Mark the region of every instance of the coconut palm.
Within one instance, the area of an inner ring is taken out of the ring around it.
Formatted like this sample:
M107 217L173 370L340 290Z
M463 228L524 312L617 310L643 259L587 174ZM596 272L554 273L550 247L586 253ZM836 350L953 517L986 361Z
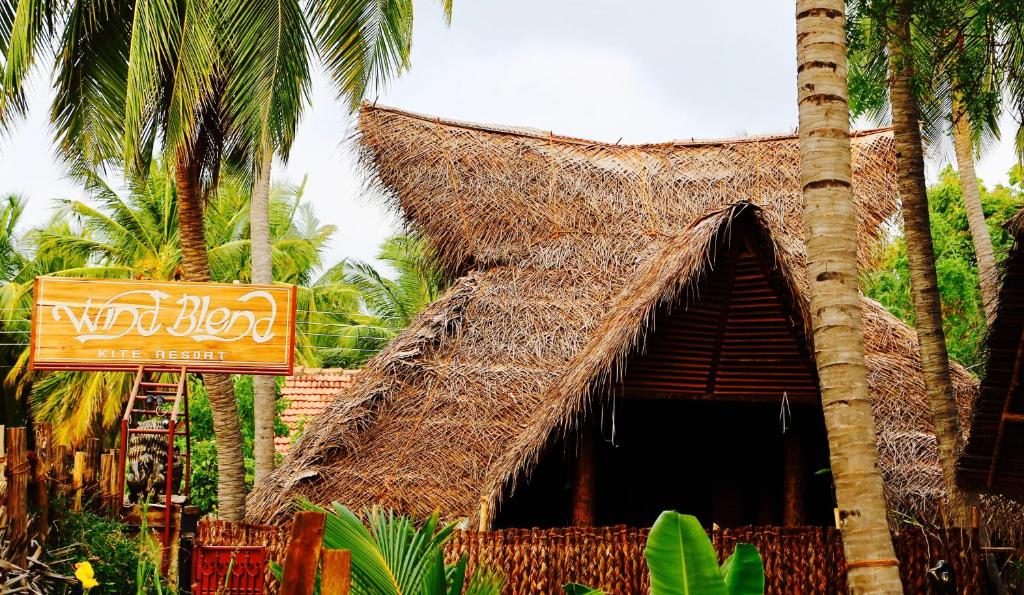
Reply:
M857 221L851 186L852 175L850 145L843 0L797 0L798 93L800 148L811 319L822 404L830 447L831 463L851 593L902 593L902 587L888 526L886 504L878 465L873 416L867 388L857 266Z
M252 281L266 284L273 279L266 208L274 154L286 159L294 139L296 126L309 99L311 53L314 48L320 52L339 96L353 109L369 90L377 89L408 67L412 31L413 1L378 2L367 0L315 0L308 5L308 18L298 0L230 0L225 8L228 48L226 52L224 109L249 150L254 174L251 216L252 235ZM271 378L254 378L256 438L256 483L273 469L274 386ZM451 19L451 0L442 3L445 17Z
M393 278L389 278L367 263L356 261L343 262L345 282L358 291L367 310L378 317L394 332L406 327L421 310L440 296L450 283L442 268L438 266L432 248L423 238L414 235L400 234L389 238L382 244L377 258L394 271Z
M169 170L155 163L149 176L122 196L93 174L87 182L93 198L90 202L60 201L62 225L53 224L31 232L36 266L23 284L4 288L27 304L31 302L31 280L36 273L69 276L92 276L178 280L184 275L178 225L176 193ZM7 378L13 387L33 381L33 412L36 419L53 422L55 437L62 442L77 443L91 435L97 435L113 427L122 412L123 400L130 391L131 378L127 374L58 372L35 377L25 375L23 355L14 375ZM207 205L205 222L212 279L223 282L248 281L249 265L248 210L249 188L246 182L228 176ZM333 231L332 227L301 228L290 221L303 210L301 187L281 186L273 188L271 206L274 233L271 252L285 282L304 283L320 264L320 250Z
M115 2L100 7L89 1L61 2L50 0L4 0L0 5L0 48L4 49L4 69L0 83L0 124L7 126L28 110L23 85L38 55L57 47L55 98L50 112L59 154L75 168L88 168L119 161L129 177L143 177L158 145L166 161L174 165L183 277L193 281L210 281L202 214L203 203L217 177L222 154L238 141L222 106L226 59L224 12L208 0ZM244 517L244 475L241 437L233 389L229 377L209 374L205 379L212 406L219 445L221 509L227 519Z
M0 79L0 126L27 112L24 83L39 53L58 47L56 68L57 94L50 113L60 152L70 163L88 168L120 158L129 176L145 174L158 141L165 160L174 165L184 277L191 281L210 280L202 217L204 201L217 178L222 157L236 148L263 169L296 120L304 100L305 26L297 2L252 2L233 0L225 5L202 0L107 3L101 9L88 1L4 0L0 2L0 46L4 51L4 70ZM407 67L412 21L412 1L376 2L369 0L313 0L306 8L318 55L322 56L339 92L354 106L366 91ZM229 520L244 517L244 486L240 435L231 382L224 376L206 375L219 443L221 511ZM445 13L450 16L451 0L443 1Z
M975 169L975 156L980 147L999 136L998 120L1002 105L1002 88L1006 79L1002 74L998 52L982 43L965 43L965 39L986 39L991 23L977 15L977 7L967 3L944 6L940 3L916 8L916 12L929 11L926 19L917 18L911 29L913 42L909 56L914 64L914 85L924 125L924 139L937 149L948 139L952 142L978 270L982 302L989 318L994 312L998 296L998 276L990 229L981 202L981 192ZM884 26L892 19L878 18L862 5L850 22L850 45L852 110L855 116L866 115L882 124L889 118L888 73L887 51L884 41L890 37Z
M941 68L943 54L935 40L944 40L946 29L958 19L963 3L937 2L923 7L910 0L863 0L851 3L853 30L866 29L859 37L869 42L859 49L859 56L872 55L871 68L862 69L887 82L883 92L888 95L891 108L897 159L897 168L917 335L920 346L921 363L947 494L954 522L966 522L966 508L957 487L955 454L960 437L955 396L949 370L949 359L942 323L942 315L924 171L923 137L920 122L936 122L934 115L922 111L921 106L941 105L937 98L921 103L922 96L941 92L939 88L927 84L927 76Z

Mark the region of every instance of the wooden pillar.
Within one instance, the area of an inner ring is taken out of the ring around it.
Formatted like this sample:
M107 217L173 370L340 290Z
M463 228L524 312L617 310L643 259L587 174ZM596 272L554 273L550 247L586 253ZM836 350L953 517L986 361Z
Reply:
M321 595L350 595L351 587L351 552L347 550L325 549L321 551Z
M326 514L308 511L300 511L295 514L292 526L291 537L286 553L280 595L313 595L315 579L320 560Z
M123 504L123 494L120 493L121 485L121 479L124 473L124 469L119 466L119 452L112 448L109 452L112 457L112 461L109 479L110 483L109 487L111 512L115 519Z
M28 548L27 531L28 521L27 498L29 467L26 449L26 431L24 427L6 429L6 451L9 479L7 487L7 511L9 527L9 537L12 550L12 561L18 566L26 568Z
M783 522L784 526L797 526L805 524L805 499L805 478L802 448L800 438L791 431L784 436L784 468L783 477L784 501Z
M65 445L54 445L52 448L51 465L53 472L55 481L59 489L65 493L65 485L67 481L67 460L69 451L69 447Z
M104 453L100 455L98 486L101 508L105 512L113 508L111 499L110 484L111 470L114 464L113 455L109 453Z
M90 486L96 482L96 473L98 465L100 452L100 440L97 438L91 438L86 443L86 454L83 481L85 485Z
M85 451L75 451L72 475L73 503L73 510L80 513L82 505L83 483L84 479L87 455Z
M50 521L49 498L50 483L49 479L52 427L47 422L36 425L35 435L36 445L36 466L34 478L36 483L37 500L39 509L38 524L38 532L40 541L45 543L48 535Z
M579 451L574 470L573 493L573 511L572 518L573 526L580 527L594 527L595 470L594 439L593 431L587 423L580 428L579 441Z

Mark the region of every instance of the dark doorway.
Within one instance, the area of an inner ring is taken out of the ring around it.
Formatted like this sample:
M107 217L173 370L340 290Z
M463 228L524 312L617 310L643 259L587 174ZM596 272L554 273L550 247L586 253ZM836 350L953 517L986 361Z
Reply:
M643 348L627 357L624 377L605 392L593 395L585 434L575 432L552 440L531 475L518 479L516 489L497 511L496 527L556 527L576 524L649 526L661 511L671 509L696 515L703 523L723 526L800 524L832 525L834 501L830 482L827 438L823 422L814 367L804 339L804 329L791 308L787 285L779 279L754 239L737 232L728 246L722 246L713 270L677 302L659 309ZM590 501L584 523L573 501ZM583 475L593 480L573 483L578 465L589 471ZM593 440L592 454L577 461L587 439Z
M613 441L611 431L611 414L606 409L604 426L596 438L594 464L595 494L594 525L650 526L662 510L676 510L697 516L706 526L715 523L724 527L785 524L786 440L798 443L803 524L825 526L833 524L834 503L828 466L828 446L820 411L808 406L794 406L786 434L780 430L779 405L658 399L621 399L615 404ZM578 437L577 433L550 446L535 471L500 508L495 527L554 527L572 525L573 481Z

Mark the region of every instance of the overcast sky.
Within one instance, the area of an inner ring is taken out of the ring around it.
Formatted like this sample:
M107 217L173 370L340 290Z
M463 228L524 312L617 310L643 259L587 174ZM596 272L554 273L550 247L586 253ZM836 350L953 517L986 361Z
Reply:
M489 123L527 126L601 141L646 142L686 138L714 138L793 131L796 125L794 5L791 0L742 0L737 2L572 0L456 1L453 24L446 29L436 1L417 0L411 71L379 94L378 103L445 117ZM320 219L339 228L324 260L329 264L345 257L372 259L381 240L397 227L371 197L363 195L345 142L353 124L321 75L314 84L313 104L299 130L289 164L276 166L275 179L298 181L308 174L306 198L312 202ZM27 220L34 224L51 216L53 197L82 198L82 192L67 181L53 160L46 115L49 93L46 73L40 73L31 91L35 108L30 119L0 143L0 193L19 192L31 198ZM1004 183L1013 160L1012 140L1002 141L977 164L978 173L988 185ZM939 156L928 163L932 175L945 162ZM1011 120L1002 123L1010 138Z

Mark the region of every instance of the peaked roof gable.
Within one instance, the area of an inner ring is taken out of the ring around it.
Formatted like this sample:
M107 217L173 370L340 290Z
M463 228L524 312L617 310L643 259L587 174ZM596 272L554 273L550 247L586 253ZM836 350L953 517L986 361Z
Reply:
M716 263L716 251L736 221L746 217L805 338L807 314L796 137L634 146L608 145L520 131L471 126L365 106L359 122L364 164L379 176L369 182L382 188L411 225L429 237L451 269L463 276L380 354L367 364L345 402L336 402L308 428L297 449L250 497L250 519L263 522L286 515L297 493L318 501L338 500L354 507L378 501L420 515L439 507L448 517L477 517L483 497L491 514L516 481L531 469L548 439L571 426L596 385L618 379L625 356L644 341L648 321L661 303L688 298L686 291ZM921 381L913 332L870 300L864 300L866 346L882 463L892 504L907 513L926 513L942 484ZM881 131L854 137L854 187L862 237L860 256L866 260L879 226L894 213L896 192L891 137ZM953 367L962 411L969 409L975 381L964 369Z

